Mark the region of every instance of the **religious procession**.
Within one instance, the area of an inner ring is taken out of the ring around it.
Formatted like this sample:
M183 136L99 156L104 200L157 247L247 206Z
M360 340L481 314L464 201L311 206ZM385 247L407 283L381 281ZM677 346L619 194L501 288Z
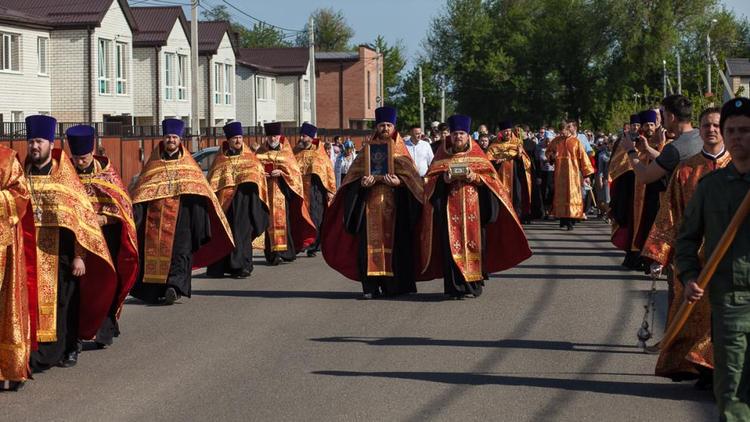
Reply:
M268 24L240 1L175 3L156 1L68 0L0 1L0 415L2 420L645 420L750 421L750 97L750 59L728 56L750 54L750 22L733 14L731 1L690 0L671 17L642 2L537 2L447 0L430 23L422 55L406 59L402 40L391 44L381 35L357 45L341 10L318 8L300 31ZM705 35L708 46L707 93L697 96L699 54L685 46ZM673 47L677 57L654 64L644 46L653 38ZM712 35L726 52L720 63L710 45ZM714 73L721 77L722 94L711 92ZM631 38L635 21L649 34Z

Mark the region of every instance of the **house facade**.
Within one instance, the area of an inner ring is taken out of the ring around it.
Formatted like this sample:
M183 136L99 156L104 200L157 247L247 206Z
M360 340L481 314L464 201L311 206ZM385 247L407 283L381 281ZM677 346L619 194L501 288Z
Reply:
M181 7L151 7L131 8L139 29L135 35L134 50L134 75L139 82L135 89L135 125L140 126L158 126L164 118L178 118L189 124L191 115L191 67L189 27Z
M316 64L316 84L317 102L316 118L318 127L353 129L366 129L374 120L375 116L374 112L378 105L378 99L382 97L382 92L378 92L378 81L382 79L382 55L366 46L360 46L357 52L317 52L315 56Z
M229 23L225 21L205 21L198 24L199 39L198 110L201 127L218 127L230 122L236 120L236 84L235 80L236 68L235 48L236 42Z
M238 63L237 86L241 97L238 104L238 119L250 125L258 126L268 122L281 122L286 126L298 126L311 120L311 98L310 83L311 79L309 53L308 48L241 48L238 52Z
M750 98L750 58L727 58L725 61L726 70L726 75L732 90L732 94L730 98L737 94L742 97Z

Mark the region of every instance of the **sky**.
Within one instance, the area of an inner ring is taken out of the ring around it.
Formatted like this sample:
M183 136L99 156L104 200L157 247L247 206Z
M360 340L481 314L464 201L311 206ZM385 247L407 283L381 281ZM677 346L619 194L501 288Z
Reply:
M274 0L268 1L246 0L225 0L238 8L268 23L290 29L302 29L312 11L318 8L329 7L342 11L348 22L355 32L353 42L357 44L372 42L378 34L382 34L390 44L402 39L406 48L406 55L411 65L422 50L422 44L433 17L439 15L443 8L444 0L331 0L327 1L315 0ZM750 0L722 0L726 7L741 16L750 17ZM233 13L236 20L250 27L254 21L238 13ZM200 0L204 8L224 4L223 0ZM164 0L145 0L144 3L154 5L169 3ZM188 3L188 0L171 0L175 2ZM138 0L131 0L132 5Z

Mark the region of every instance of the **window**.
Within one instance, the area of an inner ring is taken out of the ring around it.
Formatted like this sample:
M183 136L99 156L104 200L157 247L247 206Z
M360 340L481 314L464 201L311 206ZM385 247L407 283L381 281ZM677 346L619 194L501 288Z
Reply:
M367 71L367 110L371 109L371 75L370 71Z
M20 71L20 38L18 34L0 33L0 70L7 71Z
M177 84L177 100L187 100L187 88L186 90L187 82L187 71L188 73L187 56L185 55L178 55Z
M310 111L311 109L311 103L310 99L311 95L310 86L310 81L308 80L304 80L304 100L303 102L305 111Z
M270 78L269 80L270 84L269 93L270 93L269 97L271 100L275 100L276 98L276 79L274 78Z
M268 98L267 95L266 84L267 78L263 77L257 77L256 80L256 95L258 99L264 100Z
M49 58L48 53L48 49L49 39L44 37L37 37L37 43L38 69L38 73L41 75L48 75L48 60Z
M51 114L50 113L49 111L39 111L38 113L39 115L43 115L47 116Z
M111 76L109 66L111 54L111 40L99 39L98 44L98 72L99 94L110 94Z
M17 123L24 122L24 115L23 111L11 111L11 122L13 123Z
M225 100L225 104L232 104L232 88L234 77L233 66L229 64L225 64L225 81L224 88Z
M215 63L214 68L214 104L222 104L223 86L223 75L224 65L220 63Z
M165 100L173 100L174 98L174 53L165 53Z
M116 46L115 62L116 74L116 93L119 95L127 95L127 77L128 71L127 67L128 61L128 55L127 44L121 43L117 43Z

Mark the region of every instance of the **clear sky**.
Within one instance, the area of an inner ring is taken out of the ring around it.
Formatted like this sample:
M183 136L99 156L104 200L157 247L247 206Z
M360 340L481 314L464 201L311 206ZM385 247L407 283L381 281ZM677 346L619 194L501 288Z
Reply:
M342 11L355 33L353 41L358 44L370 42L379 34L383 34L388 42L403 40L407 49L406 55L410 60L422 52L421 46L433 17L439 14L443 7L443 0L317 0L227 0L232 4L252 15L269 23L291 29L302 29L312 11L318 8L329 6ZM723 0L724 4L739 15L750 17L750 0ZM237 20L249 26L254 21L235 12L230 8ZM222 0L201 0L202 5L209 7L224 4ZM159 0L145 0L144 4L158 5ZM175 2L188 3L188 0L171 0ZM130 0L134 3L138 0Z

